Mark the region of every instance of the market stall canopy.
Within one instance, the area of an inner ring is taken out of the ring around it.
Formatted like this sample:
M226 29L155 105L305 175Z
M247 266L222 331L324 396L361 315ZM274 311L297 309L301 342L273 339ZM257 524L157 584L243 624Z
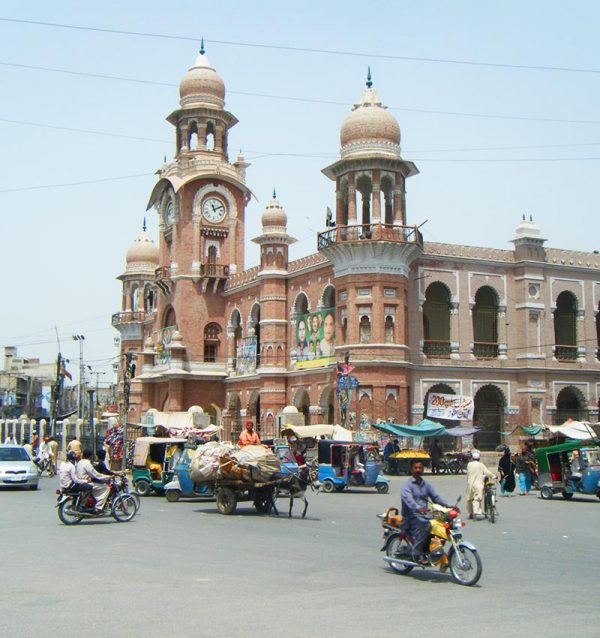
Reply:
M346 429L339 425L329 424L323 424L307 426L289 425L282 425L281 435L286 436L293 435L300 439L307 438L318 438L325 437L332 440L339 441L345 441L350 442L353 440L352 431Z
M566 437L571 439L582 440L596 439L600 438L600 426L597 424L590 424L589 422L579 421L568 419L566 422L559 426L548 426L548 428L551 432L561 434Z
M445 427L440 424L424 418L418 425L409 425L390 423L374 423L373 427L389 434L402 437L423 437L442 436L447 432Z
M455 427L447 429L445 433L448 435L456 437L468 436L472 436L481 430L480 428L474 427L458 426L460 427Z

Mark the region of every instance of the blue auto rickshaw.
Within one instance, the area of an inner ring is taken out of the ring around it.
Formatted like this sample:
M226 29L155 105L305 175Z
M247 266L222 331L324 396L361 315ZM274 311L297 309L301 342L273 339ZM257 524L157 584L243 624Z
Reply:
M174 475L171 481L164 486L165 496L169 502L175 502L184 497L190 498L199 497L212 497L214 494L211 486L195 483L192 479L190 473L190 466L195 447L186 445L174 468Z
M381 474L382 463L377 452L371 444L328 440L319 440L318 445L319 480L324 492L340 492L349 487L375 487L378 492L384 494L389 491L389 480Z
M554 494L559 493L567 500L572 498L574 494L594 495L600 499L600 448L589 443L584 443L580 441L569 441L561 444L545 447L537 448L535 452L539 475L538 480L541 498L547 500L552 498ZM575 458L578 462L574 463Z

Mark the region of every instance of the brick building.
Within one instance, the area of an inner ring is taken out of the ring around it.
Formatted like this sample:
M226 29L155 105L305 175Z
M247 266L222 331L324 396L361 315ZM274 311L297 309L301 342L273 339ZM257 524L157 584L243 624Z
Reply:
M228 131L238 120L225 109L225 85L202 51L180 83L180 107L166 118L175 127L175 158L161 167L149 204L159 215L159 240L157 246L144 231L128 251L123 281L122 311L113 316L113 324L120 332L123 352L135 352L137 373L130 390L131 422L151 407L175 412L197 405L223 426L228 437L240 430L242 419L253 418L264 436L275 434L278 416L286 406L295 406L307 424L339 420L335 398L336 362L347 352L360 382L349 408L355 426L381 419L417 424L426 414L427 393L432 390L474 396L476 424L483 428L475 443L484 449L496 447L517 424L563 422L568 416L597 420L600 389L600 255L547 248L538 226L525 218L516 226L512 251L426 242L417 227L408 224L404 181L419 172L414 164L401 157L399 124L383 105L369 77L361 98L340 127L340 159L322 171L335 184L336 204L324 230L317 235L318 252L290 262L287 249L295 240L286 233L287 215L274 194L262 216L262 233L252 240L260 246L260 263L244 271L245 210L251 192L245 182L248 164L240 154L232 164L228 157Z

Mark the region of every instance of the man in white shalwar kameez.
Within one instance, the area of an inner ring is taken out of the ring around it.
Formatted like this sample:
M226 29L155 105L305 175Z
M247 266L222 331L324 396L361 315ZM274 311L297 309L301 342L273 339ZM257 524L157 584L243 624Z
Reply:
M471 455L472 459L467 466L467 488L466 492L467 506L467 511L470 518L480 519L484 517L482 509L482 502L484 490L484 481L486 477L496 479L495 475L480 460L480 453L474 449Z

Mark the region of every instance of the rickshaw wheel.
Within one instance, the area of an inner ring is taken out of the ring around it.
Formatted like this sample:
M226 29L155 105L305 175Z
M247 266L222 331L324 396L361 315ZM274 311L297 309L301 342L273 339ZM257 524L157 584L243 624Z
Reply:
M548 500L552 498L553 497L553 493L552 489L548 486L543 486L540 491L540 495L543 500Z
M226 515L230 515L235 511L237 504L237 498L235 492L229 488L220 488L217 493L216 500L217 507L220 513Z
M563 498L567 500L569 500L573 497L573 493L572 492L568 492L565 490L563 490L562 493Z
M387 494L389 491L389 484L387 483L379 482L381 483L376 483L376 489L378 493L383 494Z
M149 482L143 479L135 482L135 489L137 493L141 496L148 496L151 491L151 486Z
M173 503L171 502L176 502L181 498L182 494L180 490L170 489L165 491L165 496L167 501Z
M347 485L342 484L340 485L335 485L335 491L339 493L343 492L345 490L346 486Z
M332 493L334 490L336 486L334 485L333 481L329 480L324 480L322 484L322 490L327 493Z

